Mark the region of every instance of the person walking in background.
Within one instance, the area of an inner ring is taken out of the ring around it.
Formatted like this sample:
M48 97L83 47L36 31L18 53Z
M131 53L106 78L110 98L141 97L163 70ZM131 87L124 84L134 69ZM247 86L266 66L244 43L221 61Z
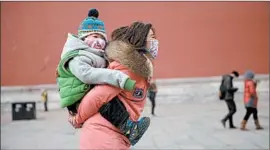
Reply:
M222 79L223 81L223 85L225 89L225 95L224 99L228 107L229 112L228 113L221 121L221 122L225 129L226 125L226 121L229 120L229 127L230 129L234 129L236 128L233 123L233 116L236 112L236 105L234 101L234 96L235 92L239 89L233 86L233 79L239 77L239 73L236 71L232 71L232 73L230 74L223 75Z
M48 94L46 89L43 89L41 94L43 105L44 103L44 111L47 112L48 110L47 104L48 100Z
M257 103L258 105L258 98L256 90L257 85L257 81L254 80L255 75L253 71L247 71L245 74L244 79L245 77L244 86L244 104L246 109L246 113L241 123L241 130L247 130L246 128L246 124L251 114L253 114L253 117L255 124L257 130L262 129L263 129L260 124L258 118Z
M155 99L156 99L157 87L155 80L151 80L150 86L148 90L148 97L151 102L151 107L152 105L151 109L151 113L154 117L156 115L155 112L155 108L156 104Z

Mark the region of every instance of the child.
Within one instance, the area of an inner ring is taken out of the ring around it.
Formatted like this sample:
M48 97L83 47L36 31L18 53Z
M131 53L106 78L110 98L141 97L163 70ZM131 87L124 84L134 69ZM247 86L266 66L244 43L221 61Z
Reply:
M104 23L98 19L99 12L95 9L91 9L88 14L88 17L82 22L78 32L78 38L74 35L68 34L68 38L66 42L61 55L61 59L57 69L57 80L61 99L60 103L62 108L67 107L69 111L69 113L73 115L76 114L78 106L81 100L87 92L91 89L94 84L109 84L113 86L116 86L122 89L132 91L135 85L135 81L131 80L127 75L117 70L106 69L107 63L104 57L104 50L106 45L107 39L105 31ZM121 130L129 139L132 143L133 138L129 138L129 135L133 133L144 134L142 133L138 133L137 128L133 127L142 124L147 124L147 128L149 125L149 117L142 117L139 121L135 122L128 120L131 129L125 132Z
M241 130L247 130L246 128L246 124L251 114L253 114L253 116L255 124L257 130L262 129L263 129L259 123L258 117L257 114L257 107L258 99L256 90L257 84L257 83L254 79L255 74L251 71L247 71L245 74L245 78L244 85L245 89L244 90L244 102L246 109L246 113L241 124Z

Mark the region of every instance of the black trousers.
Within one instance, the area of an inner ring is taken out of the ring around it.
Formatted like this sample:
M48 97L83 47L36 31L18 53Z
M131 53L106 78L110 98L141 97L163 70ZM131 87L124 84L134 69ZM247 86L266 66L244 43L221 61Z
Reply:
M116 96L109 102L105 104L101 107L99 111L102 116L111 123L118 128L122 129L125 128L126 123L129 118L129 114L123 103L121 102L117 96Z
M44 102L44 111L48 111L47 100Z
M244 120L247 121L248 121L249 118L252 113L253 115L254 121L258 120L257 109L258 108L246 107L246 113L244 117Z
M229 124L231 128L232 127L234 126L233 121L233 116L236 112L237 111L236 106L236 105L233 99L229 100L225 100L226 103L228 107L228 112L226 116L225 116L223 120L226 122L228 120L229 120Z
M121 102L117 96L110 101L102 106L99 110L100 114L108 121L114 125L115 127L119 128L123 127L129 118L129 114L123 103ZM79 101L74 104L70 106L67 107L68 110L71 115L73 115L77 113L77 110L79 105L81 101Z
M149 98L151 102L152 106L151 112L153 116L155 113L155 108L156 104L155 100L156 96L156 92L149 92Z

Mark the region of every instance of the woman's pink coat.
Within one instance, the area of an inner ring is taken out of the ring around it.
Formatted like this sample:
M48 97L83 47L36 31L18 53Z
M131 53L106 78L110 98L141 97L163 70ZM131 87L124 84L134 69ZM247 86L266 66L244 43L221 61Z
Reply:
M83 99L79 107L78 112L76 116L76 123L84 123L81 130L80 145L80 149L122 149L126 150L130 148L130 144L128 140L125 136L121 134L120 130L115 127L98 113L99 108L104 104L108 102L117 95L122 102L123 102L128 111L130 115L131 120L138 120L144 107L146 100L146 96L149 85L148 80L152 77L153 71L153 67L151 62L148 58L143 55L139 54L137 51L132 49L130 45L119 41L115 41L110 43L107 48L106 52L109 58L114 61L110 63L108 68L117 70L121 71L130 76L131 79L136 81L135 90L131 92L122 90L116 87L108 85L98 85L87 94Z

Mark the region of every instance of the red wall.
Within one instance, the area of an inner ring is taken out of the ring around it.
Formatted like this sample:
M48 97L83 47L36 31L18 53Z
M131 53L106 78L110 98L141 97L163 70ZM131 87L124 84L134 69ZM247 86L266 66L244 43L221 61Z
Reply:
M269 73L269 2L1 2L1 85L26 85L55 83L55 70L68 32L77 33L77 29L82 20L86 17L89 9L95 7L100 11L100 18L105 21L108 33L120 26L127 25L135 21L139 20L153 23L160 41L160 50L155 69L156 78L186 77L195 77L214 76L229 72L233 69L237 69L242 73L247 69L252 69L258 73Z

